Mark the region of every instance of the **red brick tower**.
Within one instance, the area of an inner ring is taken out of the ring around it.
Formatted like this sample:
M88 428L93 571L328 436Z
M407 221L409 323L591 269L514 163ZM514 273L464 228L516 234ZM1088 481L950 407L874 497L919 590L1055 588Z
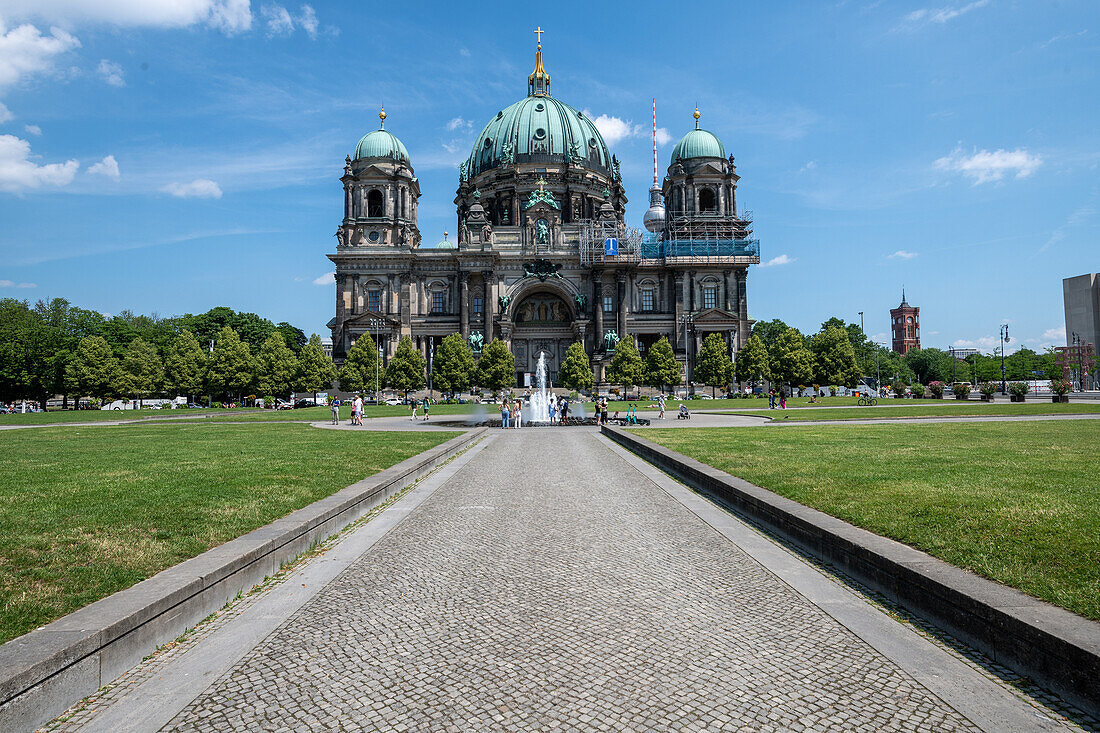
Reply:
M902 301L898 307L890 310L892 333L892 350L904 356L910 349L920 349L920 338L919 307L910 306L906 301L903 288Z

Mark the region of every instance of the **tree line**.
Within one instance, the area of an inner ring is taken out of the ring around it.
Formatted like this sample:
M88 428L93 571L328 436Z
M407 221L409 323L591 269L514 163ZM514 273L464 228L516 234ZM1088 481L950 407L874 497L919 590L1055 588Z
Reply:
M974 354L960 360L947 351L933 347L911 350L904 356L868 339L859 325L833 317L822 323L818 333L806 335L778 319L754 324L750 339L737 355L736 377L739 382L754 384L767 381L795 387L815 384L854 387L865 377L879 378L882 384L927 384L934 381L946 383L965 381L974 384L1001 380L1001 356L989 354ZM1053 349L1041 354L1026 348L1004 357L1005 378L1009 380L1049 379L1062 378L1061 370L1057 369Z
M170 317L136 315L128 311L111 316L73 306L61 297L35 303L7 298L0 300L0 401L28 398L43 402L54 395L98 398L129 397L141 399L161 394L178 395L208 394L218 397L238 397L254 389L263 394L278 395L294 390L312 392L328 388L336 373L316 334L308 341L301 330L285 322L276 324L253 313L240 313L221 306L201 314Z

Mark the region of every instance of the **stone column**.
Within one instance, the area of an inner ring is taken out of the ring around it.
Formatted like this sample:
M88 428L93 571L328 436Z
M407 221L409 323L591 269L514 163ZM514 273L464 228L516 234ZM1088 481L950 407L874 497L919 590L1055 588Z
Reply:
M594 350L598 350L602 347L604 331L603 321L604 313L602 275L602 271L596 270L593 274L593 293L595 320L595 333L596 345Z
M697 287L696 278L696 271L689 271L689 293L688 310L694 312L696 309L696 291Z
M492 285L493 273L491 270L484 270L482 273L484 285L483 321L483 328L484 344L487 345L493 338L494 319L496 303L493 297L493 289Z
M738 295L739 339L740 343L745 343L749 336L749 330L747 306L747 268L741 268L736 271L736 276Z
M673 337L669 340L674 349L682 347L680 339L682 338L683 328L679 324L679 318L685 311L687 306L686 277L685 273L681 271L676 271L674 277L675 277L674 300L674 314L676 321L674 326Z
M469 273L465 271L460 273L460 293L459 297L460 315L460 332L463 338L467 338L470 332L469 327Z
M616 282L616 292L618 311L617 328L620 339L625 337L626 333L627 317L627 300L629 296L627 285L627 273L621 270L617 273Z
M345 318L347 276L342 273L337 273L335 277L336 285L336 322L339 327Z
M730 285L730 269L723 270L721 301L721 307L726 310L731 310Z

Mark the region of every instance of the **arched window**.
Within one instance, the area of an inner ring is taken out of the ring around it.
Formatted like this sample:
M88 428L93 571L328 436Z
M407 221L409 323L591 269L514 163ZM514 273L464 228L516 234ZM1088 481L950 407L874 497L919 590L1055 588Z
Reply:
M714 190L710 188L702 188L699 193L699 205L701 213L714 213L716 210L716 199Z
M368 205L368 217L384 217L384 211L383 197L381 191L374 189L368 193L367 203Z

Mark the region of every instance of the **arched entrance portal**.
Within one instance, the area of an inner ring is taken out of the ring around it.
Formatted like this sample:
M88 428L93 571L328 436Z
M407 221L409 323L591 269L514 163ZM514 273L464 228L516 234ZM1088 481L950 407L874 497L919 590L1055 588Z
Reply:
M521 298L513 310L513 322L512 349L516 360L517 382L518 387L528 387L528 374L532 384L540 354L545 357L548 378L556 384L558 370L567 348L574 341L573 326L574 314L571 306L562 294L548 289L540 289Z

